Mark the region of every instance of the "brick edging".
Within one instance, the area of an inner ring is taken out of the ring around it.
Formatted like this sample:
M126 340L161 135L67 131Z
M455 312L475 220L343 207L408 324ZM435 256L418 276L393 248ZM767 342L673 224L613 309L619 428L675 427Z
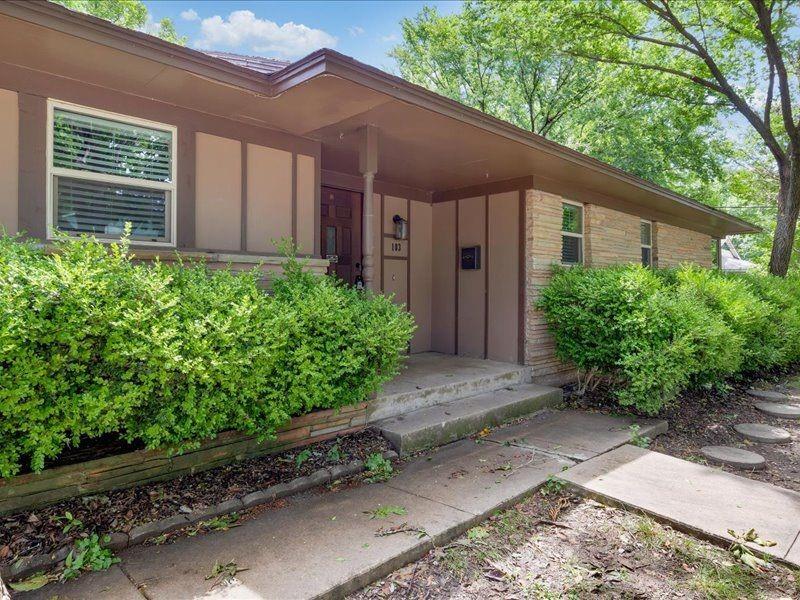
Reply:
M307 476L298 477L288 482L276 484L264 489L248 493L241 497L233 498L186 515L180 514L138 525L127 532L109 532L110 541L104 545L115 552L141 544L146 541L193 524L254 507L281 498L301 493L336 480L358 474L366 470L363 460L355 460L348 463L320 469ZM71 545L62 547L52 553L35 555L22 558L10 565L0 565L0 578L7 581L14 581L23 579L37 572L54 568L64 561L72 548ZM398 458L397 452L390 450L382 453L383 458L391 460Z

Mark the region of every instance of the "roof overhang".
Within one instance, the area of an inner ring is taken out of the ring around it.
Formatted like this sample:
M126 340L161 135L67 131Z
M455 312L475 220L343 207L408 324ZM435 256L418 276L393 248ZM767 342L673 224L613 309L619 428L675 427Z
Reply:
M323 169L357 174L358 130L369 123L380 130L380 179L435 192L532 175L537 188L700 231L716 237L759 231L754 225L645 180L331 50L319 50L273 74L264 75L217 58L42 1L26 2L7 0L0 5L0 61L208 113L281 130L321 142Z

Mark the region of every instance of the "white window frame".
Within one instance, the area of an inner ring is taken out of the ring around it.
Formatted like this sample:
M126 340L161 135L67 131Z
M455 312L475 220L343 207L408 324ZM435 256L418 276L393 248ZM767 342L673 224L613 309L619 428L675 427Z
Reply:
M581 224L580 233L567 232L563 230L563 206L562 209L562 223L561 236L577 237L581 240L580 247L580 261L575 263L564 263L562 258L560 259L561 265L567 267L581 265L585 264L585 243L584 239L585 225L585 205L582 203L565 199L561 200L562 205L567 204L579 207L581 212ZM563 256L563 239L562 241L561 255Z
M653 240L653 222L645 219L641 219L639 223L645 223L649 225L650 229L650 244L648 245L641 242L641 230L640 233L640 244L641 248L647 248L650 250L649 257L650 258L649 263L646 267L651 268L653 265L653 248L652 244Z
M177 224L177 130L175 126L93 108L49 98L47 102L46 153L46 240L54 240L56 198L55 200L54 177L58 176L159 190L168 191L169 199L166 217L167 221L168 240L161 241L130 239L133 246L150 246L176 248ZM55 109L60 109L89 116L94 116L120 122L159 130L171 133L170 164L170 182L162 182L53 166L54 120ZM93 235L99 242L110 243L118 241L119 237ZM73 232L63 231L69 238L78 238Z

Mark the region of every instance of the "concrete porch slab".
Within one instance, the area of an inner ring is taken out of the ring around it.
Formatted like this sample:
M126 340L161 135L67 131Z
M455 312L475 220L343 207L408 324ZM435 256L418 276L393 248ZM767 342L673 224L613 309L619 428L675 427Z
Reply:
M492 443L463 440L441 448L426 459L409 463L400 474L389 481L387 485L457 508L483 518L488 516L496 510L514 504L549 477L574 464L567 460L548 457L527 449L501 446Z
M576 410L560 410L558 411L544 411L519 424L497 430L486 438L492 441L526 448L537 449L578 461L587 460L631 441L630 425L639 424L639 435L652 438L667 431L668 425L665 420L651 419L636 419L632 417L613 416Z
M502 389L447 402L380 421L375 424L383 436L387 438L398 452L403 455L453 442L462 439L487 427L493 427L503 423L560 404L562 397L562 389L534 384L521 384Z
M409 355L405 360L403 369L397 377L384 385L381 391L368 407L368 421L374 421L388 418L411 411L513 385L530 381L530 367L514 364L442 354L433 352Z
M558 476L579 491L603 501L642 511L677 528L705 538L727 543L731 541L728 528L740 532L754 528L760 537L777 542L776 546L762 550L776 557L799 564L800 552L792 548L800 532L800 493L630 445L625 445L574 467Z

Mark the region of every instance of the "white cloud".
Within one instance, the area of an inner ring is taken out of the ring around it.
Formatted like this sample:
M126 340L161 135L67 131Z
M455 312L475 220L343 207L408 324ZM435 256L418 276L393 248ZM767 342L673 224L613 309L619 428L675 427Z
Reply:
M195 10L190 8L190 9L185 10L180 13L180 17L184 20L189 21L196 21L200 19L199 14Z
M242 50L259 54L269 54L285 57L299 57L322 47L335 47L337 38L320 29L314 29L302 24L288 22L281 25L269 20L259 18L250 10L238 10L230 13L227 18L216 15L202 20L200 26L201 36L193 44L200 49L219 49Z
M160 26L160 22L156 22L151 14L147 14L145 23L140 27L139 31L152 35L157 36L159 33L161 28Z
M391 43L399 41L399 35L396 33L391 33L391 34L383 36L381 36L380 40L385 43Z
M349 33L352 37L357 37L364 34L365 33L365 29L359 26L352 26L347 28L349 29L347 29Z

